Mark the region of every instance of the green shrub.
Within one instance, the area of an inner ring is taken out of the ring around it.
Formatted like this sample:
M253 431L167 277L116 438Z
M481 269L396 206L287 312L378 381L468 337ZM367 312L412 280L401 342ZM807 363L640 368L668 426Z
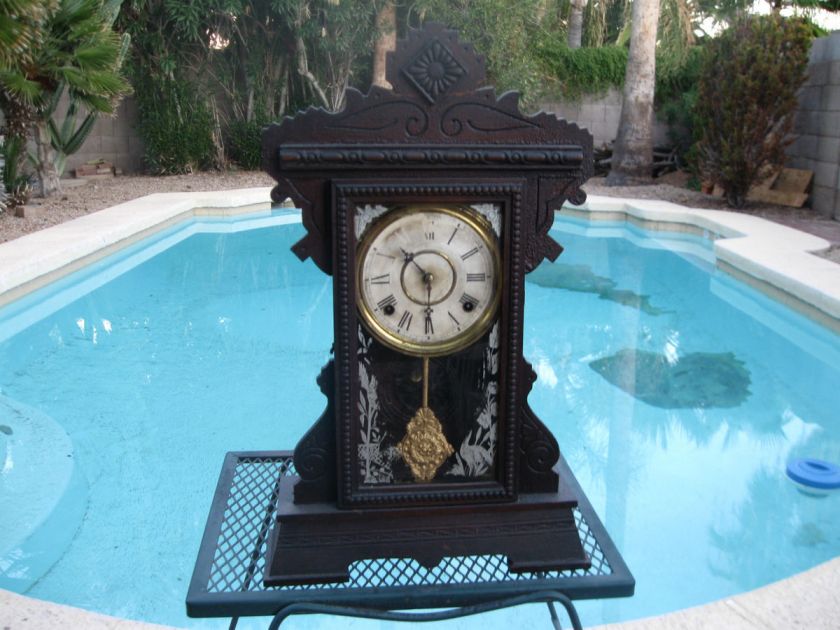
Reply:
M268 122L238 120L229 123L226 136L225 147L228 158L245 169L256 170L261 167L261 143L262 129Z
M547 74L558 81L560 94L566 98L579 98L585 94L596 94L601 93L612 87L619 87L623 85L628 53L626 47L613 45L594 48L585 47L571 50L564 40L558 37L546 38L537 45L537 54L543 65Z
M12 210L27 203L31 197L32 191L30 176L23 172L21 168L25 160L26 152L26 139L18 136L6 136L4 140L0 142L0 178L2 178L2 203L0 203L0 211Z
M657 55L656 82L656 112L658 117L667 124L669 140L677 152L678 164L682 167L694 164L694 145L697 139L697 133L695 121L695 109L697 98L697 87L703 63L703 47L693 45L680 60L675 61L665 55Z
M185 81L134 76L134 83L138 112L140 134L145 144L145 159L148 169L155 174L178 174L208 169L215 165L216 149L213 140L214 121L212 114L200 98L197 89Z
M741 18L718 37L707 44L699 85L695 114L701 137L697 147L698 164L703 177L723 188L728 203L734 207L743 207L750 187L768 171L783 165L797 101L796 93L805 80L811 33L805 22L796 18L787 19L772 15Z

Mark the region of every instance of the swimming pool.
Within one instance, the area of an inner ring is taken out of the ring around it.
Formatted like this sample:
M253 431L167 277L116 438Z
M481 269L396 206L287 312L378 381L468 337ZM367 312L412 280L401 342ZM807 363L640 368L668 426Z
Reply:
M277 213L239 222L203 220L155 236L152 257L143 243L2 311L0 327L0 423L13 433L0 433L7 452L22 452L37 436L57 447L26 476L19 458L17 496L32 496L36 477L41 504L27 518L44 524L10 544L39 556L13 559L19 588L34 596L128 617L178 625L214 625L185 619L182 602L219 466L226 450L290 448L323 408L313 381L328 355L331 335L331 284L310 262L300 263L287 250L303 232L294 213ZM529 400L556 435L566 457L637 577L637 594L633 599L581 606L586 623L638 617L709 601L787 576L840 553L838 497L815 499L798 494L784 478L784 463L793 455L840 459L839 338L715 270L713 253L703 238L649 233L619 224L558 220L553 234L567 249L554 265L544 265L528 279L525 351L540 376ZM541 611L500 613L468 623L518 622ZM48 508L59 500L69 509L58 528ZM31 532L49 544L28 548ZM10 566L0 537L0 557Z

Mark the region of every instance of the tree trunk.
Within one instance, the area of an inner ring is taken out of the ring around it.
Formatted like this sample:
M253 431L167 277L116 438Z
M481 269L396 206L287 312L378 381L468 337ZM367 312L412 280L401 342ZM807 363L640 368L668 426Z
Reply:
M391 85L386 78L386 66L387 52L395 50L397 30L395 5L393 0L387 0L377 14L376 19L378 34L374 51L372 85L378 86L390 89Z
M570 12L568 30L568 47L571 49L576 49L581 47L583 27L583 15L587 0L571 0L570 7Z
M47 121L39 120L35 122L36 170L39 181L38 195L43 197L47 197L60 190L60 181L55 162L56 155L51 143Z
M655 52L660 0L635 0L632 9L631 38L623 92L623 100L617 137L615 142L610 171L606 183L611 186L648 181L652 176L653 150L653 111L655 87Z

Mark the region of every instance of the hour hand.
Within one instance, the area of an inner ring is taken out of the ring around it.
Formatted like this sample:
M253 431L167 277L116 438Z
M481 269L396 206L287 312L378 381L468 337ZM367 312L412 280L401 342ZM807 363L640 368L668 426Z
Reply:
M415 254L408 252L402 248L400 248L403 253L405 261L413 263L424 276L425 277L427 275L425 270L418 264L414 258Z

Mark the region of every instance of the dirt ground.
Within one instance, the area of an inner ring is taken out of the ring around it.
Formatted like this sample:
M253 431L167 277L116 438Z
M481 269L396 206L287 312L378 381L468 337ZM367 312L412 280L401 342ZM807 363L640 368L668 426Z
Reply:
M110 179L87 181L79 185L80 180L63 180L63 191L47 199L33 199L33 203L39 210L34 217L20 218L0 213L0 243L7 241L32 232L142 196L158 192L181 192L219 190L265 186L271 186L274 182L267 174L257 171L226 171L174 176L123 176ZM642 186L606 187L602 178L594 178L584 186L588 194L664 200L692 207L728 210L724 200L698 192L665 184ZM840 263L840 222L826 219L807 208L796 209L764 204L752 204L741 211L753 214L818 235L832 242L832 248L821 255Z

